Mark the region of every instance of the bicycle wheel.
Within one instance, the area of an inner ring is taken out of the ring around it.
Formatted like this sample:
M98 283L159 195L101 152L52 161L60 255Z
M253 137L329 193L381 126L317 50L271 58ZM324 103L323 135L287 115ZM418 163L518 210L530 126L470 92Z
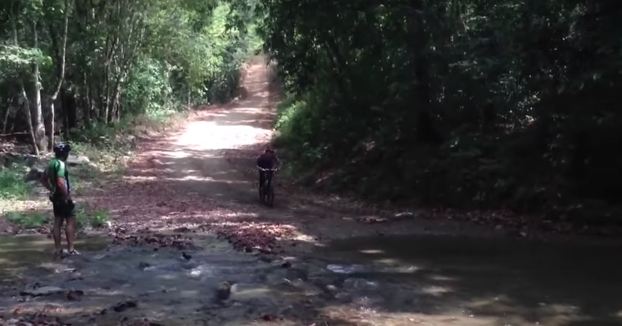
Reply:
M262 186L261 185L258 189L259 197L259 201L263 203L264 201L264 187Z
M270 206L272 207L274 204L274 192L272 187L269 187L266 194L266 203Z

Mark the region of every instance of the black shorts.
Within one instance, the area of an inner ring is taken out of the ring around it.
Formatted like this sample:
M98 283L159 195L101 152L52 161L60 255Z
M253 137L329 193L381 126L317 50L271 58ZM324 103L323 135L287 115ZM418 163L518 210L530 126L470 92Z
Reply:
M75 204L70 200L71 201L66 201L62 199L53 197L49 199L52 201L53 207L54 216L59 217L66 218L75 216Z

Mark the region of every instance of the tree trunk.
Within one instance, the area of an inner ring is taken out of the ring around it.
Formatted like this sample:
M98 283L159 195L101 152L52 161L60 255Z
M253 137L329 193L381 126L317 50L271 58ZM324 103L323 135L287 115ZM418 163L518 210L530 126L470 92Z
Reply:
M54 147L55 139L55 104L64 81L66 61L66 48L68 32L68 27L69 7L68 0L64 0L64 19L63 36L59 51L59 58L57 58L58 69L58 81L55 89L50 99L50 129L48 133L48 149L50 150ZM51 33L49 34L53 35L56 33Z
M31 108L32 110L32 120L36 142L36 146L39 151L45 151L47 143L46 138L46 133L42 117L41 83L40 82L40 70L39 63L35 62L33 66L33 80L35 88L34 91L34 98L35 102ZM38 37L37 22L32 22L33 42L33 47L38 49Z
M84 126L90 127L91 121L91 115L93 108L93 102L92 95L90 91L90 85L88 82L87 72L83 73L83 85L84 89L83 102L83 118Z
M30 135L34 154L38 156L39 152L36 139L35 132L32 121L33 121L28 98L22 79L18 79L20 87L21 95L23 102L23 106L25 109L27 121L28 130ZM15 18L13 16L11 20L13 32L13 42L16 47L20 46L18 40L17 28Z
M7 132L7 128L8 120L12 106L10 102L9 102L6 110L3 122L2 134L6 134Z
M67 92L64 88L62 88L60 93L62 112L63 122L63 126L62 131L64 135L64 138L68 140L71 139L71 135L70 130L73 128L70 126L70 122L69 113L70 111Z
M55 98L50 98L49 101L49 128L47 131L47 150L50 151L53 149L55 142Z
M438 142L440 136L432 124L434 123L431 109L432 103L430 85L431 78L430 73L430 63L428 55L426 54L429 43L429 38L424 19L419 13L424 12L423 4L423 0L410 0L410 11L407 18L407 23L409 31L413 36L410 44L414 62L414 74L416 78L416 85L412 94L416 96L415 102L418 106L416 113L416 139L421 142L428 143Z
M33 120L31 108L25 88L22 82L20 81L21 90L21 94L23 101L23 107L25 111L26 115L27 124L31 138L33 149L34 154L39 157L40 152L37 143L34 126L32 122Z
M63 119L65 132L68 140L70 137L70 131L77 127L77 104L76 95L64 88L61 88L60 97L63 109ZM86 107L86 102L84 104Z

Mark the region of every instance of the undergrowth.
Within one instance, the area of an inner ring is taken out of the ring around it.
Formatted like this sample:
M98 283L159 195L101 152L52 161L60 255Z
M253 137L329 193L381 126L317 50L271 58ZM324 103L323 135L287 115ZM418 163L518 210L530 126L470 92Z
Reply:
M4 214L4 218L9 222L15 225L19 225L25 229L36 229L51 224L51 215L45 212L39 211L30 212L16 211L11 211ZM109 213L103 210L97 211L90 211L85 208L78 208L76 211L76 226L78 229L93 228L101 228L107 226L109 222Z
M510 135L503 138L486 139L474 133L469 137L451 137L439 144L420 144L415 141L407 142L397 140L384 130L368 130L345 115L332 116L335 109L320 100L311 92L298 97L288 96L278 108L277 131L273 144L288 163L283 172L287 178L298 184L323 192L345 194L365 200L371 203L390 203L394 204L482 210L495 209L507 209L546 216L546 219L554 219L595 225L620 223L619 214L620 208L600 200L575 195L555 170L533 152L526 156L521 150L529 136L530 130L525 131L520 138ZM502 140L508 145L502 149L494 144Z
M38 228L47 224L50 223L51 217L46 215L42 213L31 213L13 212L9 212L5 214L5 219L9 222L18 225L20 225L26 229L31 229Z
M144 114L130 117L114 123L94 125L87 129L81 130L74 130L70 141L72 145L74 153L87 156L101 171L112 172L120 172L131 156L140 138L153 134L160 133L178 126L187 120L189 111L163 110L158 110L148 114Z
M16 164L13 164L6 168L0 167L0 203L6 201L25 199L29 194L32 188L33 187L23 181L23 170L20 170Z
M145 114L125 119L119 122L106 125L94 125L87 129L72 131L72 136L69 141L72 145L72 154L86 156L91 164L81 164L70 169L73 190L77 197L87 189L94 187L98 187L108 179L117 175L122 172L132 156L140 137L156 134L178 126L186 120L189 111L159 110L149 114ZM15 162L8 167L0 169L0 213L7 222L28 229L38 228L49 223L51 212L43 213L51 207L45 192L41 187L41 193L34 193L36 182L24 182L24 176L28 168L19 162ZM91 211L85 207L79 207L76 212L77 223L79 228L90 227L96 228L106 226L109 220L109 212L101 211ZM45 159L40 166L44 166Z

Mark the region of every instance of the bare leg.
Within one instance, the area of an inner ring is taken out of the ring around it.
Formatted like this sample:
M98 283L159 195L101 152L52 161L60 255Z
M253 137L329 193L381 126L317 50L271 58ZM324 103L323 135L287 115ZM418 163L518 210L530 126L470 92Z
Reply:
M76 220L75 216L67 217L67 221L65 229L65 233L67 241L67 247L70 253L74 251L75 250L74 246L75 232L76 224Z
M61 230L63 223L64 219L62 217L56 216L54 218L54 222L52 232L55 248L55 252L59 253L61 250Z

